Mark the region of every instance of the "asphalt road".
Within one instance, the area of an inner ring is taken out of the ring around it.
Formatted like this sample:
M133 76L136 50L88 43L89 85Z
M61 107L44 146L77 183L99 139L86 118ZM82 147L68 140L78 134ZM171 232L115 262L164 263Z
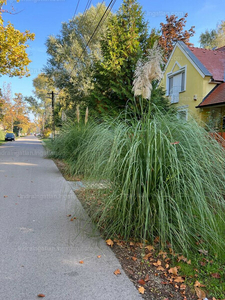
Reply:
M29 300L38 299L37 294L44 294L46 299L54 300L61 299L69 300L110 299L117 300L121 299L126 300L141 299L139 293L123 272L121 266L111 250L99 236L91 224L80 203L72 191L70 186L63 177L52 160L45 158L45 149L36 137L31 136L12 142L8 142L0 147L0 261L0 300ZM116 269L120 269L122 274L117 276L113 274ZM67 214L72 214L77 218L71 221Z

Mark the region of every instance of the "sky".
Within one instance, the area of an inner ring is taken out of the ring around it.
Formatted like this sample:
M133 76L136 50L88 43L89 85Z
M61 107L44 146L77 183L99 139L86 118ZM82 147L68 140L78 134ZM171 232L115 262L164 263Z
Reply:
M48 36L60 34L61 27L63 22L67 22L73 18L78 2L79 2L78 8L76 14L84 12L88 0L22 0L18 3L14 0L9 0L6 8L10 9L13 4L16 14L3 14L3 18L5 22L9 21L13 24L15 28L21 31L29 30L36 36L34 41L29 43L29 47L27 50L29 57L32 61L29 66L31 76L22 78L3 76L0 77L0 88L2 88L4 83L11 83L12 93L21 93L25 96L32 96L33 87L32 80L40 73L47 62L46 46L45 45ZM160 23L165 21L166 15L176 14L180 19L186 13L188 13L187 21L185 29L189 29L195 25L195 36L190 39L195 47L199 47L199 35L207 29L215 29L218 23L224 20L225 1L197 0L156 0L139 0L139 3L142 7L145 14L145 18L149 23L149 29L156 28L160 28ZM116 12L122 3L122 0L117 0L113 8L113 12ZM90 2L95 5L102 0ZM111 0L106 0L104 4L108 5Z

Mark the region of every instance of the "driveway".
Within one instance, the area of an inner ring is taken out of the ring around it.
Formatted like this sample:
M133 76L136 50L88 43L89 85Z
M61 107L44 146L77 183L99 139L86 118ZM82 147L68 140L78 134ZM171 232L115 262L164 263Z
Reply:
M9 142L0 146L0 200L1 204L0 215L0 235L1 239L0 248L1 259L0 274L0 299L7 300L26 300L41 299L36 296L40 294L46 295L44 299L86 300L101 299L125 300L141 299L141 296L122 270L121 266L111 250L99 236L90 222L80 203L73 192L70 186L63 177L52 160L45 158L45 151L40 141L36 137L30 136L13 142ZM120 269L122 274L117 276L113 274L116 269ZM70 214L77 218L70 222Z

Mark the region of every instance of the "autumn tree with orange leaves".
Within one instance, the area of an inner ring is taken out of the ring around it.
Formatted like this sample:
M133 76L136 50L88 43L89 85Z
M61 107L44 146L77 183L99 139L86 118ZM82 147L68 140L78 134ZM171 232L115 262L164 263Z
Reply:
M2 116L0 120L4 130L12 132L14 131L19 135L21 131L26 132L27 132L31 124L31 123L28 116L28 110L25 102L21 93L15 93L15 97L12 99L11 87L10 84L6 85L7 84L4 84L0 99L2 104L1 110Z
M29 71L27 67L31 61L28 57L26 50L28 46L27 42L34 40L35 35L27 30L24 32L20 32L19 30L15 29L13 25L9 22L5 27L4 22L1 14L5 12L9 13L11 12L4 9L3 10L3 6L7 4L7 0L0 0L0 75L18 76L20 77L25 76L29 76Z
M194 36L195 31L194 30L195 26L193 26L188 30L184 30L185 25L188 14L186 13L182 18L178 19L178 16L174 15L170 16L166 15L166 23L160 23L161 29L161 35L159 39L159 44L162 48L164 52L164 59L166 63L177 41L182 41L188 46L194 45L189 42L190 37Z

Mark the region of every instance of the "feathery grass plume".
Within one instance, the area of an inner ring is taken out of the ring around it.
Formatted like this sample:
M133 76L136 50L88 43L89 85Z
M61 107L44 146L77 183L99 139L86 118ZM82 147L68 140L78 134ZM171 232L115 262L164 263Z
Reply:
M142 96L143 99L150 99L151 95L152 87L152 81L155 80L159 80L162 78L163 74L161 67L163 63L162 55L162 51L158 45L156 41L153 47L153 48L148 50L148 53L146 57L138 60L135 71L134 76L133 87L134 95L137 96Z
M80 105L77 105L76 108L76 112L77 122L79 125L80 119Z
M86 108L85 117L85 126L87 124L88 120L88 115L89 111L87 106Z

